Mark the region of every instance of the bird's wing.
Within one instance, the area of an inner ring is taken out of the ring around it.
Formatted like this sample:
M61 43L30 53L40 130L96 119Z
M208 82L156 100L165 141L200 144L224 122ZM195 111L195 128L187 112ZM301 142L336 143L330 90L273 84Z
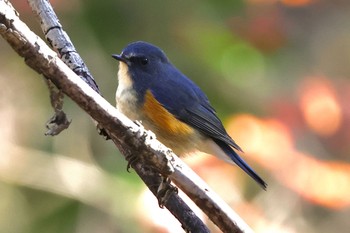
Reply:
M228 144L237 150L242 151L241 149L227 133L213 108L210 104L206 96L191 80L179 73L176 75L182 75L181 77L169 79L167 85L158 86L156 83L150 90L158 102L174 116L181 121L195 128L208 137L220 140Z
M228 144L237 150L242 151L242 150L227 133L222 124L220 120L216 115L217 114L210 109L209 110L206 106L201 105L186 109L186 114L182 115L182 119L180 115L180 120L181 120L190 125L196 128L201 132L206 135L212 138L218 139Z

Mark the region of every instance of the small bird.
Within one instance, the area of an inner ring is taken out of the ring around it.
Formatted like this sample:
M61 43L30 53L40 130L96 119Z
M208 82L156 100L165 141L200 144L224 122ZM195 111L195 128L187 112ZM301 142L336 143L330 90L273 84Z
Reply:
M119 83L116 93L116 99L117 107L121 112L132 120L141 121L145 128L154 132L160 142L173 150L175 154L182 156L192 151L197 150L214 155L223 160L232 164L236 164L258 183L264 190L268 186L263 179L259 177L253 169L240 157L235 150L243 151L227 133L210 102L204 93L197 85L178 70L169 60L163 51L159 48L147 42L138 41L128 45L123 50L121 54L113 54L112 57L119 61L118 79Z

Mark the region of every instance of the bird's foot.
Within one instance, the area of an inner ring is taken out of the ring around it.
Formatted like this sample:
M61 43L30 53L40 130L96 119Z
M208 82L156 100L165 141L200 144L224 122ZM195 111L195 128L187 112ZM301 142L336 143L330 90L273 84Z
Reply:
M127 166L127 172L131 173L130 172L130 168L139 160L139 157L133 154L129 154L131 155L126 156L126 160L128 161Z
M96 127L99 135L103 137L105 140L109 140L111 139L107 132L102 126L98 124Z
M174 193L177 194L178 192L178 191L177 187L173 186L170 179L166 177L164 177L163 176L162 181L159 186L157 191L157 195L158 203L160 208L164 208L164 206L165 204Z
M191 230L188 229L183 225L181 226L186 233L192 233Z

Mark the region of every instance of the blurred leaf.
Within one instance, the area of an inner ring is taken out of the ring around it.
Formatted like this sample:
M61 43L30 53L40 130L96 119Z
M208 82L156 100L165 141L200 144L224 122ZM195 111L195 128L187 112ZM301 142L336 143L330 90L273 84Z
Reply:
M255 86L264 76L265 67L264 62L264 58L257 50L245 43L241 42L233 45L226 49L222 56L221 63L222 72L224 73L224 77L226 78L235 85L242 86Z

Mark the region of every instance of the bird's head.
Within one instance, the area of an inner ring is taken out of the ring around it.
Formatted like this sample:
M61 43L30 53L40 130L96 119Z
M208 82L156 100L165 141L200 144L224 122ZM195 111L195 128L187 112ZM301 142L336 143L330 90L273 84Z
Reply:
M170 63L164 52L159 48L151 44L146 42L139 41L130 44L124 48L121 54L113 54L112 57L121 62L121 65L126 64L128 70L132 76L145 75L152 75L158 72L163 68L161 67Z

